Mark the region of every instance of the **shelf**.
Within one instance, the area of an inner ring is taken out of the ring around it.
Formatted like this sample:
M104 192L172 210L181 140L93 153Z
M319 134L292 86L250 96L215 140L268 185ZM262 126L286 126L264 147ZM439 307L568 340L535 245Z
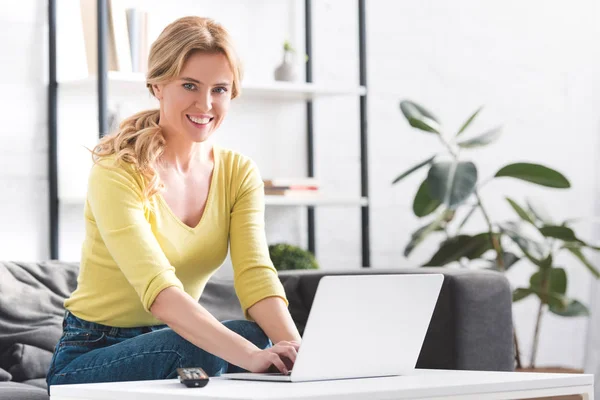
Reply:
M241 98L248 97L256 97L280 99L303 100L308 100L321 97L348 96L362 96L366 94L366 88L362 86L324 86L316 84L301 82L297 83L272 81L263 83L251 82L242 82L242 94ZM137 90L146 91L145 82L145 75L137 73L126 73L109 71L108 76L109 85L111 89L124 90L128 92ZM96 91L96 77L88 77L86 78L62 81L58 83L62 88L73 89L83 89L92 91Z
M268 195L264 197L266 206L364 206L368 205L368 200L364 197L360 198L317 196L286 196ZM83 205L85 202L85 198L76 196L60 197L60 204L70 206Z

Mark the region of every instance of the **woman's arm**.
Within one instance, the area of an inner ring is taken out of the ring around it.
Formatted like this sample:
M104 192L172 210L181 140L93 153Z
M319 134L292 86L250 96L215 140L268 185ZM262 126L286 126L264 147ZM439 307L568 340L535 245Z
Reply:
M212 316L209 312L186 293L177 287L170 287L161 291L150 308L151 313L158 319L164 322L174 331L184 338L198 347L237 366L252 372L265 372L271 364L284 373L288 372L280 356L285 356L295 361L298 345L290 343L283 342L267 350L262 350L249 341L229 329Z
M283 341L294 341L300 343L301 337L286 306L285 302L279 297L268 297L258 302L248 309L248 313L253 320L257 322L270 339L275 343Z

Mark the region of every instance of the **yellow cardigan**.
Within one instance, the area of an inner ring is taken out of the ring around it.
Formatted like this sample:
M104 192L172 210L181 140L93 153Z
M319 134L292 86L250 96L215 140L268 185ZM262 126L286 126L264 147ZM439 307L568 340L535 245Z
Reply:
M245 316L252 305L267 297L280 296L288 305L285 293L270 259L264 229L264 192L262 180L255 164L248 158L233 151L214 146L214 169L204 213L198 225L192 228L186 225L174 215L160 194L155 195L147 205L143 201L143 178L129 163L114 164L114 155L99 162L108 166L94 165L90 173L85 211L86 236L84 240L77 288L65 302L65 307L76 316L89 321L116 327L131 327L161 324L148 310L157 296L166 287L177 286L198 300L207 282L225 260L229 243L234 272L234 286Z

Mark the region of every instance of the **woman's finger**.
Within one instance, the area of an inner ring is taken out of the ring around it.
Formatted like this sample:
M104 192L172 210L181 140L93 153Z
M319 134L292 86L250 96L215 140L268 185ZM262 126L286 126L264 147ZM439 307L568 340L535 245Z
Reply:
M285 374L289 373L284 363L281 359L277 353L269 353L271 354L270 358L270 362L281 372Z

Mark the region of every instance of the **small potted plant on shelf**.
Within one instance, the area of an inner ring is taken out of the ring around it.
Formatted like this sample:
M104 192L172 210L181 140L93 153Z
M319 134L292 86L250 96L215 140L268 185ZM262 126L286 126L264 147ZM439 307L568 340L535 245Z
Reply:
M561 189L570 189L570 181L560 172L539 164L524 162L512 163L501 168L492 176L484 180L480 179L475 163L463 157L463 152L489 145L499 137L501 129L496 127L478 136L463 139L463 134L480 112L481 108L473 113L454 135L446 135L438 119L424 107L407 100L400 103L401 112L411 126L438 139L442 149L430 157L399 175L391 184L396 184L409 175L427 167L427 175L418 187L413 202L413 211L416 216L428 220L414 232L404 251L406 257L429 236L441 236L439 248L423 266L444 266L457 263L463 267L478 265L499 271L507 271L522 262L528 262L536 267L527 287L518 287L513 289L513 303L532 296L538 297L539 307L535 322L535 330L528 368L524 368L516 333L514 332L516 369L534 369L542 318L546 311L559 316L571 317L588 315L588 309L581 301L566 296L567 284L567 272L556 260L559 253L569 253L596 278L600 277L598 270L585 255L586 249L600 250L580 239L573 229L574 220L557 221L549 216L541 206L527 198L525 206L510 197L506 197L507 206L514 209L515 219L507 221L494 221L484 204L482 193L485 186L497 179L507 177L550 188ZM480 212L485 222L486 228L478 234L467 234L462 231L466 223L476 212Z
M283 46L283 56L282 63L275 69L274 73L274 77L276 81L280 81L293 82L298 79L298 73L297 68L294 62L294 56L296 51L288 40L285 40ZM308 60L308 56L305 56L305 59Z

